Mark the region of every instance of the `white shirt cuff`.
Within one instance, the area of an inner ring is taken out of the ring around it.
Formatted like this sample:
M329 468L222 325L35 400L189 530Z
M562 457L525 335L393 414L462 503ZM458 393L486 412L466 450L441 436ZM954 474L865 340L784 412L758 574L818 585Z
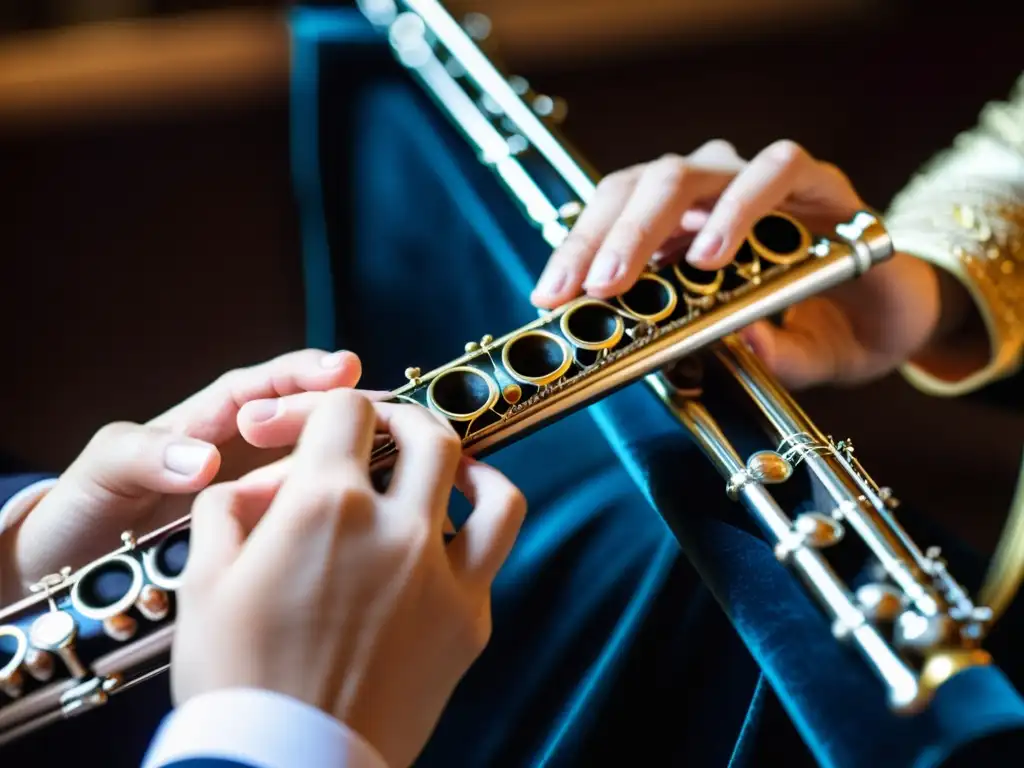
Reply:
M141 768L160 768L176 761L200 758L217 758L239 762L259 768L388 768L380 754L356 733L322 711L288 696L263 690L241 688L215 691L195 697L173 711L164 721L151 743Z
M19 523L25 516L58 482L58 478L48 478L31 484L22 489L7 500L0 509L0 533L9 528Z

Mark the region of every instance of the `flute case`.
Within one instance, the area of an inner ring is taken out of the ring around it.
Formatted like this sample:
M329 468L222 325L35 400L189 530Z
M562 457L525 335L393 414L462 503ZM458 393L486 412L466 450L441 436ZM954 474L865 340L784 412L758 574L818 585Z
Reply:
M1002 667L974 668L948 681L925 713L899 716L888 710L882 686L857 654L833 639L828 621L737 505L727 500L722 480L644 384L640 382L489 457L526 492L531 509L515 550L494 586L494 639L461 684L419 764L445 766L584 765L607 760L696 766L797 765L926 767L1011 764L1024 746L1024 702L1013 683L1021 680L1011 641L1020 608L1013 608L986 644ZM537 317L527 297L550 251L505 192L423 92L393 60L388 46L355 10L303 7L293 10L292 146L295 188L302 223L309 345L354 350L363 358L365 388L395 389L408 365L430 370L460 355L466 342L506 332ZM972 590L980 582L981 563L953 542L942 542L953 573ZM902 519L919 544L941 541L940 534L905 512Z

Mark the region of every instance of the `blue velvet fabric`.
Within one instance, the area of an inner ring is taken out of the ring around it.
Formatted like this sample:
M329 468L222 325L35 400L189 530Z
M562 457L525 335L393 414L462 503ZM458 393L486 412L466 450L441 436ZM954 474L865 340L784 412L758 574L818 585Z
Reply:
M1024 744L1024 700L999 668L973 670L949 682L926 713L909 719L888 713L880 686L858 657L832 639L827 622L738 508L725 501L721 481L641 383L495 454L490 459L526 491L531 510L517 547L494 587L494 641L460 686L419 764L450 767L590 764L602 758L695 766L762 765L776 758L791 766L813 761L825 766L947 766L974 762ZM460 354L463 344L486 333L498 335L536 316L526 297L548 253L543 243L488 173L353 11L300 9L293 14L293 135L297 194L303 210L310 343L356 350L364 361L366 387L389 389L399 385L407 365L428 369ZM979 575L978 561L944 541L955 573ZM937 539L923 522L907 518L912 535ZM1009 650L1011 629L1000 629L992 644ZM758 448L754 432L740 431L741 445Z

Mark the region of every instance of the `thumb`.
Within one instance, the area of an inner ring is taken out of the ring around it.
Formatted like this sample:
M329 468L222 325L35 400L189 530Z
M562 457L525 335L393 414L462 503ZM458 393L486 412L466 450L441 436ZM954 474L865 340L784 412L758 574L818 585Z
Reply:
M826 298L816 297L791 307L784 317L781 328L766 321L760 321L744 329L739 333L771 372L776 375L784 386L795 390L804 389L825 383L839 383L849 378L865 354L854 334L847 318L838 305Z
M135 526L141 513L149 509L161 494L178 494L183 502L210 482L220 467L220 455L212 445L153 427L127 423L113 423L101 428L52 489L22 522L18 538L19 566L24 578L38 578L40 568L44 572L66 565L77 566L109 550L109 545L126 525Z
M153 493L179 494L197 492L210 483L220 467L220 455L216 447L203 441L174 434L167 430L149 426L121 422L109 424L100 429L79 456L63 475L61 486L87 491L90 497L108 500L112 497L123 499L138 499Z

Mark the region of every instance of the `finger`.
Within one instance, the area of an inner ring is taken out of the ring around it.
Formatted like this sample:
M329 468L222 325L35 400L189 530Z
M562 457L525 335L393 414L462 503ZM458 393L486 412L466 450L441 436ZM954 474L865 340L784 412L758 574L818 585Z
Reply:
M137 498L154 492L171 494L196 492L212 481L220 466L220 455L216 447L200 440L189 438L149 426L127 423L112 423L100 429L63 476L79 489L108 497Z
M832 382L836 383L853 382L854 372L866 368L863 362L866 352L857 340L846 316L836 303L826 297L818 297L795 305L784 315L782 327L777 327L766 321L761 321L743 330L741 334L753 350L786 387L797 390Z
M252 489L267 488L276 490L287 476L294 463L293 457L288 456L270 464L252 471L237 480L242 485ZM454 535L456 530L450 518L446 516L443 530L444 534Z
M373 440L379 421L373 403L356 391L337 389L325 394L309 418L286 468L279 464L278 469L287 468L284 481L265 519L266 525L260 527L273 531L264 535L272 537L285 530L308 529L330 520L339 509L346 494L354 490L368 495L373 493L369 475L369 464ZM290 524L289 519L297 520L297 525Z
M256 487L234 482L216 485L203 491L197 498L192 508L189 554L183 576L187 585L201 587L210 584L236 560L247 537L269 507L277 488L269 485Z
M626 204L641 174L643 166L638 165L609 175L599 183L593 197L587 204L563 243L553 252L531 296L531 301L536 307L553 308L579 295L583 282L600 245Z
M824 164L817 161L799 145L789 141L779 141L760 152L735 178L722 193L705 225L691 246L686 258L692 265L707 269L719 269L732 259L758 219L778 208L788 199L812 199L835 213L837 219L851 215L860 205L857 194Z
M687 156L690 162L706 167L736 173L748 162L739 155L734 145L724 139L714 139L706 142Z
M669 155L648 165L624 208L598 250L583 285L589 295L600 298L608 298L621 293L631 286L654 254L679 226L683 214L697 203L718 196L733 178L733 172L699 165L679 156Z
M469 517L447 549L453 570L469 584L479 588L488 589L512 550L526 515L526 500L520 491L498 470L467 457L461 462L455 485L475 507Z
M402 499L405 505L420 508L430 516L432 523L444 525L450 495L462 456L462 442L450 425L425 408L406 404L378 404L377 410L384 424L384 429L392 436L398 450L394 471L387 493L389 497Z
M243 405L238 413L237 422L238 429L243 438L252 445L259 448L275 448L295 445L310 415L321 401L325 393L321 392L305 392L283 397L252 401ZM357 390L369 400L378 401L390 397L391 392L364 390Z
M680 222L680 231L687 233L698 233L706 224L710 217L711 211L697 208L692 208L683 213Z
M373 438L379 420L372 401L353 390L337 389L325 394L308 421L288 464L286 476L269 507L252 532L239 559L239 578L264 578L269 573L287 572L330 559L339 537L354 529L363 530L374 523L378 499L369 478L369 461Z
M344 351L328 354L320 350L308 349L283 355L252 367L237 369L222 376L206 388L152 421L150 425L163 427L219 445L236 434L236 415L245 404L253 400L285 396L307 391L324 391L335 388L355 386L361 375L361 364L358 357L350 352Z
M730 142L718 138L707 142L687 157L691 163L728 172L734 175L740 172L747 163L739 154ZM685 211L680 220L678 231L669 237L684 241L687 246L692 242L692 237L688 237L700 231L706 225L713 207L697 205ZM661 253L671 249L673 256L680 243L673 243L664 246L655 253L654 261L664 260L669 253Z

